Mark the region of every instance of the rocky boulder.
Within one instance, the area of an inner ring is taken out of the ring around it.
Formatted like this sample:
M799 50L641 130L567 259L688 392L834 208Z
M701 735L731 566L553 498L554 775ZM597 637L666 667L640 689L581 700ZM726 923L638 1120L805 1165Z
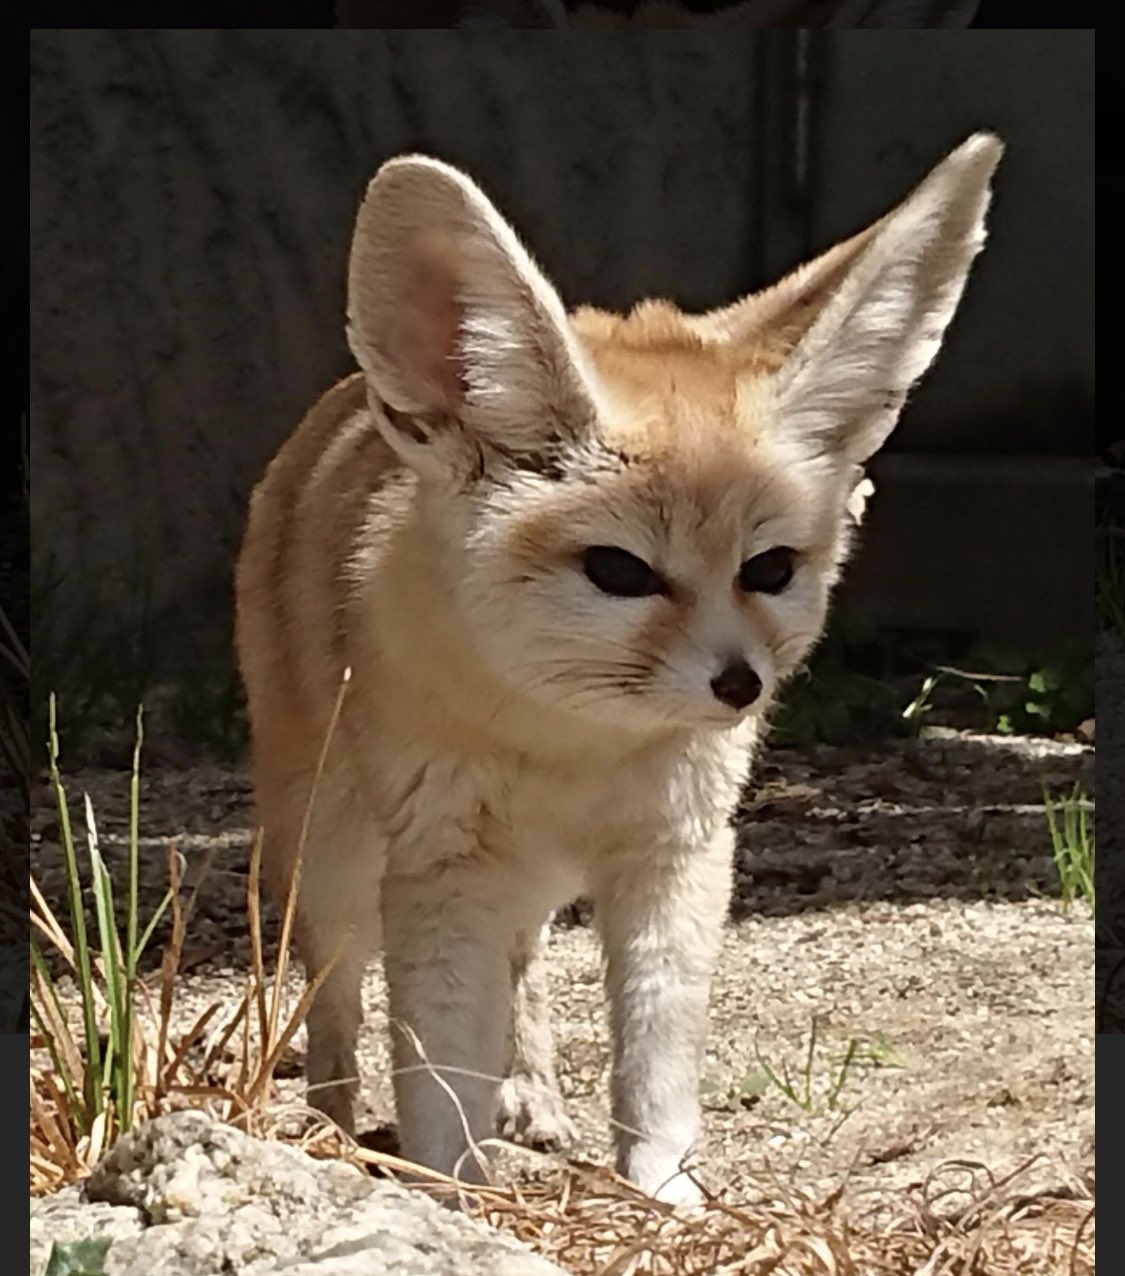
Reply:
M284 1274L291 1276L455 1276L565 1276L557 1266L475 1220L442 1207L423 1194L370 1176L345 1163L317 1160L290 1145L253 1138L197 1112L184 1111L146 1122L120 1140L83 1185L31 1203L31 1276L43 1276L52 1246L104 1236L109 1242L104 1261L105 1276L208 1276Z

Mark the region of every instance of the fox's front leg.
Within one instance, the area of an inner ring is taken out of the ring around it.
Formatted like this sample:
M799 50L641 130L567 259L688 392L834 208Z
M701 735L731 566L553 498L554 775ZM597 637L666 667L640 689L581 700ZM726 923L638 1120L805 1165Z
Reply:
M383 887L384 962L388 988L395 1092L402 1157L473 1184L486 1181L486 1167L475 1145L491 1136L495 1094L503 1071L510 993L509 954L514 929L481 880L466 866L446 863L418 875L388 874Z
M619 1172L646 1191L671 1204L698 1202L699 1190L682 1168L690 1162L700 1135L699 1073L702 1061L711 980L729 904L732 877L733 833L725 827L707 847L670 849L647 855L639 848L616 857L606 856L607 866L596 886L595 914L605 945L613 1047L612 1111Z
M497 1127L500 1135L540 1149L558 1149L575 1139L576 1133L561 1095L556 1072L549 1009L550 993L546 956L550 927L549 921L539 928L523 928L516 934L511 957L512 1000L508 1070L497 1096Z

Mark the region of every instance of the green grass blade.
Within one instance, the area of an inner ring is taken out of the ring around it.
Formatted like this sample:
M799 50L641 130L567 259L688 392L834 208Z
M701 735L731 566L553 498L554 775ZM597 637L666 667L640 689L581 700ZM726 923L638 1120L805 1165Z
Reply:
M859 1044L857 1038L851 1038L847 1050L829 1090L826 1103L829 1110L834 1110L842 1090L847 1080L849 1073L857 1055Z
M123 1130L130 1128L133 1106L133 1067L134 1005L137 963L140 955L137 942L139 873L139 838L140 760L143 741L143 707L138 705L136 717L136 733L130 787L129 867L126 927L124 984L123 993L122 1044L124 1062L120 1118Z
M761 1053L757 1040L755 1040L754 1047L756 1061L769 1082L794 1104L800 1107L800 1101L789 1079L787 1063L783 1058L782 1063L783 1076L778 1073Z
M136 717L136 733L131 776L130 795L129 862L129 891L126 921L127 930L126 957L130 979L135 973L135 963L139 954L137 945L139 855L139 819L140 759L143 740L143 710L139 705Z
M89 796L85 794L85 809L88 845L96 910L110 1016L107 1047L103 1064L103 1086L114 1096L118 1110L118 1119L123 1130L128 1129L128 1119L131 1112L131 1046L125 1034L128 1018L129 989L125 981L111 877L99 849L95 819Z
M133 960L133 969L135 973L140 958L147 949L153 933L172 901L172 892L170 888L166 893L150 919L136 944Z
M813 1064L819 1025L817 1016L813 1015L811 1025L809 1039L803 1072L804 1096L803 1108L807 1111L811 1111L813 1105L812 1086Z
M1093 908L1095 901L1094 856L1095 852L1094 838L1089 816L1090 804L1077 783L1070 794L1053 798L1044 784L1042 788L1045 818L1064 905L1070 906L1075 899L1082 898Z

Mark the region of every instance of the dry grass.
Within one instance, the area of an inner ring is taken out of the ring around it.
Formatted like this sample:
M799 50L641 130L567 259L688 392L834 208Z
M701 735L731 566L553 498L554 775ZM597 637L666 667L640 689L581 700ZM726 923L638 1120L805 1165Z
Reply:
M846 1183L819 1200L775 1180L758 1180L752 1194L707 1193L705 1205L686 1213L654 1201L606 1167L554 1157L554 1172L542 1180L472 1187L470 1196L462 1183L384 1153L359 1148L336 1131L324 1129L306 1144L311 1154L343 1158L381 1175L406 1174L438 1197L456 1197L467 1211L516 1238L574 1276L1093 1276L1095 1230L1092 1185L1074 1178L1048 1189L1031 1184L1037 1157L999 1179L979 1161L944 1162L901 1198L850 1190Z
M65 1012L48 978L38 966L32 971L32 1002L40 1030L31 1034L30 1189L37 1196L85 1178L122 1130L153 1116L191 1106L253 1134L269 1136L295 1109L277 1103L273 1075L301 1024L319 983L311 983L293 1009L283 1014L283 968L268 977L263 965L258 890L260 843L254 847L247 904L254 958L244 991L233 1007L212 1003L185 1032L173 1032L176 1015L175 995L184 939L199 887L198 882L185 907L180 898L179 856L170 853L172 931L156 981L141 981L133 1029L131 1110L126 1119L108 1099L91 1122L83 1120L83 1106L74 1099L95 1084L75 1014ZM75 950L33 879L32 923L76 976ZM98 995L103 1016L110 1014L105 993Z
M683 1213L659 1204L602 1166L545 1157L543 1176L473 1188L463 1207L580 1276L1093 1276L1094 1220L1092 1185L1074 1179L1046 1191L1033 1183L1034 1161L999 1179L979 1162L948 1162L897 1198L863 1192L846 1182L825 1198L813 1198L784 1183L761 1178L750 1192L709 1194L700 1209ZM183 1032L175 1031L177 985L185 935L200 886L182 903L180 857L169 855L171 932L158 975L137 982L135 1012L130 1017L131 1111L121 1114L110 1096L94 1111L85 1101L100 1079L92 1074L79 1014L66 1010L43 966L33 971L33 1001L38 1029L32 1036L30 1084L30 1188L34 1196L83 1180L122 1130L143 1119L190 1105L259 1137L285 1138L317 1156L343 1158L374 1172L427 1182L432 1193L463 1193L463 1185L385 1153L365 1150L307 1107L279 1102L274 1078L318 986L309 987L290 1010L282 1004L301 855L283 914L277 965L266 972L259 905L260 840L254 844L246 897L251 959L245 987L233 1007L213 1003ZM78 978L80 961L75 944L32 881L32 924L61 964ZM105 954L94 954L97 1020L104 1026L111 1011Z
M815 1200L775 1183L760 1183L756 1200L713 1195L700 1210L684 1215L658 1205L606 1171L587 1167L571 1171L561 1187L511 1192L486 1200L485 1216L578 1276L767 1276L1086 1276L1093 1273L1093 1202L1085 1185L1074 1183L1070 1194L1024 1193L1019 1184L1031 1166L996 1182L984 1166L964 1163L939 1167L921 1189L896 1203L885 1198L867 1203L842 1187L826 1199Z
M265 972L260 907L261 836L254 839L247 890L247 913L252 957L244 991L233 1009L212 1003L185 1032L174 1032L176 991L185 937L204 874L183 906L180 859L174 850L169 853L171 933L155 984L136 975L136 962L148 936L137 937L136 854L141 733L139 714L131 812L131 880L123 936L113 904L112 886L98 852L93 812L86 798L87 839L102 951L97 952L89 942L66 798L58 771L52 703L51 767L69 870L71 929L67 932L32 877L31 929L80 986L82 1013L66 1012L48 962L33 942L31 992L32 1022L30 1084L30 1188L33 1195L47 1193L87 1176L119 1134L143 1120L190 1105L253 1134L270 1134L295 1108L276 1104L275 1074L332 963L307 985L295 1007L285 1012L284 994L306 822L284 908L278 959L271 977ZM310 809L349 678L344 677L310 797Z

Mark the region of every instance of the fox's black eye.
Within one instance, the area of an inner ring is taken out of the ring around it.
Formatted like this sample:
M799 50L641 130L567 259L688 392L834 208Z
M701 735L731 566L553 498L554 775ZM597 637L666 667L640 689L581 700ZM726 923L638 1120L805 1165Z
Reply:
M609 546L594 546L584 550L581 561L585 574L594 585L606 594L621 597L639 597L665 593L665 585L661 578L645 561L621 548Z
M745 592L775 594L782 592L791 582L794 572L796 552L792 548L781 546L758 554L745 561L740 568L738 580L740 588Z

